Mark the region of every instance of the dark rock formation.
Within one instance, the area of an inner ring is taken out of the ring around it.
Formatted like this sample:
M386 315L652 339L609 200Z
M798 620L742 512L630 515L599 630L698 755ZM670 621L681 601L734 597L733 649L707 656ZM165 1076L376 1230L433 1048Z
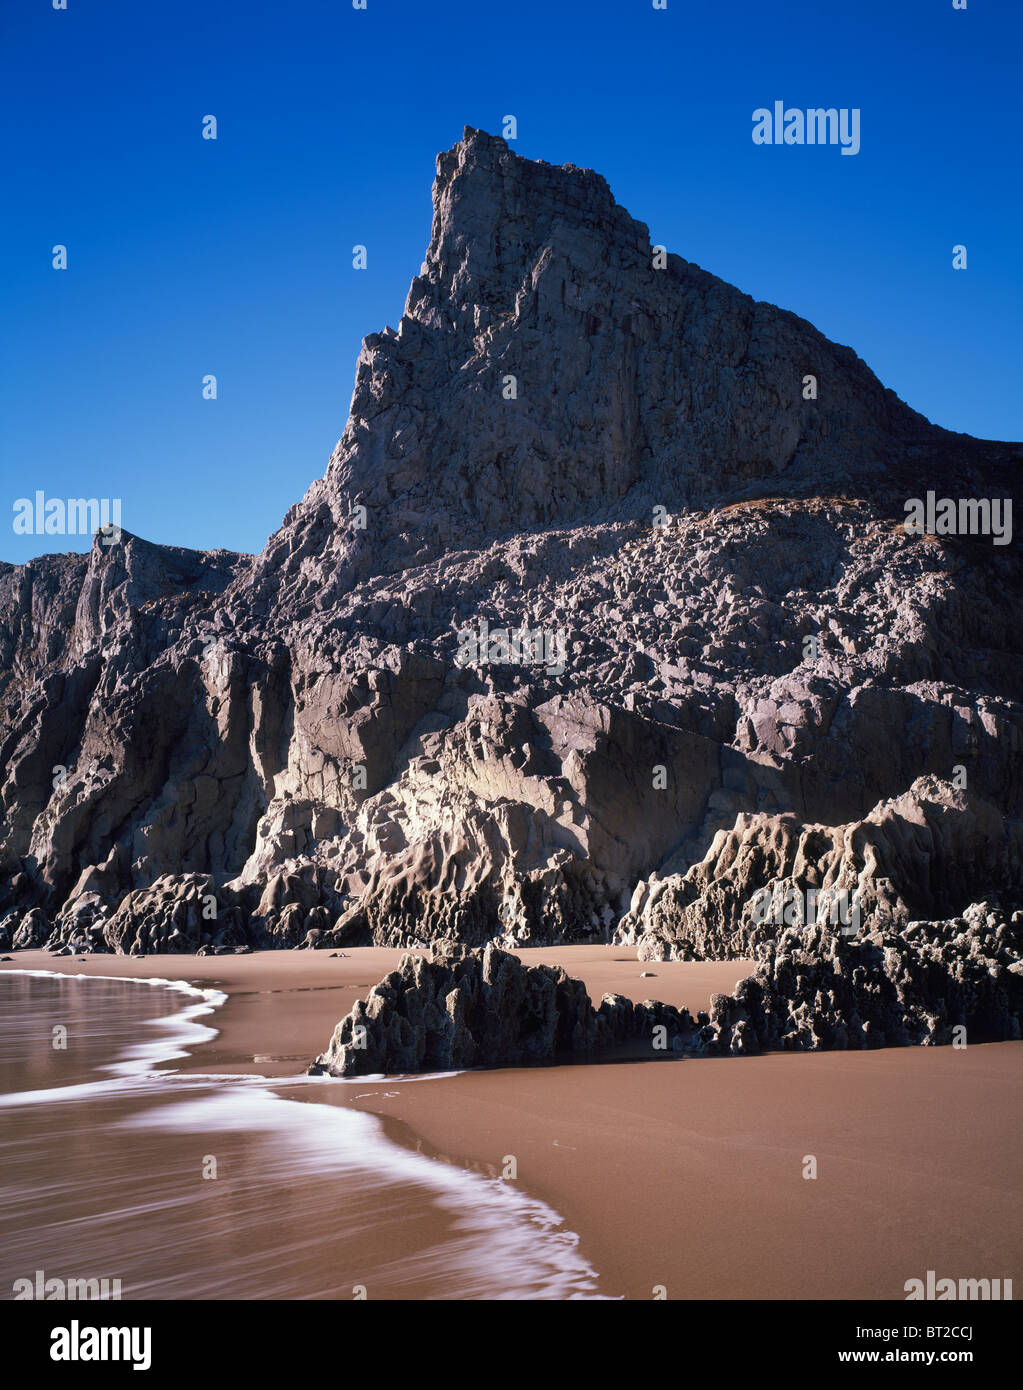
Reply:
M1021 446L974 440L933 427L880 384L860 359L790 313L754 300L673 254L663 261L596 173L520 159L500 140L472 131L438 162L429 249L397 327L365 339L349 417L329 466L257 558L156 546L126 534L117 545L0 568L0 943L130 951L422 944L450 936L469 944L624 939L646 956L739 952L778 933L752 929L749 904L758 887L780 883L858 885L870 920L887 931L920 916L948 917L985 894L1019 892L1023 741L1019 547L968 537L908 536L901 524L909 496L1014 497ZM466 640L488 623L482 656ZM817 399L803 399L804 376L817 378Z
M879 930L851 940L823 925L787 929L764 947L762 964L731 996L713 996L710 1019L719 1030L718 1051L834 1050L1020 1039L1023 1014L1023 913L1008 915L995 903L972 904L960 919L911 923L900 933Z
M490 945L476 952L457 944L441 944L429 959L408 954L337 1026L328 1049L313 1066L337 1075L447 1070L478 1066L524 1065L550 1061L563 1051L588 1051L596 1037L595 1017L584 987L558 967L524 967L518 959Z
M902 933L876 931L852 940L822 924L787 929L763 947L761 964L728 995L713 995L709 1013L697 1015L652 1000L638 1004L608 993L595 1011L583 985L558 967L528 966L491 945L475 952L457 944L440 946L430 959L409 955L338 1024L328 1047L309 1070L339 1076L526 1065L593 1056L608 1058L612 1047L632 1042L643 1050L639 1055L742 1056L769 1050L838 1050L1020 1039L1023 1016L1023 911L1008 917L997 904L978 903L957 920L910 923Z

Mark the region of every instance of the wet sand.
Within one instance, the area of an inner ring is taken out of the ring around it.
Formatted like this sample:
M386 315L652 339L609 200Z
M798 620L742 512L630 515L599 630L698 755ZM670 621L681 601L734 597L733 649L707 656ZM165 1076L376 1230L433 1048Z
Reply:
M582 1238L581 1251L600 1273L603 1291L643 1300L662 1284L670 1298L903 1299L905 1282L932 1269L957 1277L1023 1278L1023 1162L1018 1138L1023 1085L1023 1045L1009 1042L966 1049L895 1049L878 1052L631 1063L560 1069L540 1077L521 1071L455 1076L429 1093L364 1104L376 1113L395 1116L424 1140L424 1150L498 1173L507 1154L516 1156L519 1183L554 1207ZM817 1179L802 1177L807 1155L816 1157Z
M598 1280L558 1215L517 1188L420 1155L385 1138L381 1121L352 1107L306 1104L280 1096L270 1082L244 1075L192 1075L153 1067L205 1042L214 999L163 985L146 988L128 981L20 974L0 977L0 1299L61 1295L63 1284L104 1286L122 1299L353 1299L362 1293L375 1300L555 1299L599 1296ZM52 1034L66 1028L66 1047L53 1047ZM361 1082L339 1083L335 1090L361 1090ZM433 1085L432 1078L415 1078L404 1086Z
M428 1082L336 1082L280 1088L283 1096L370 1111L384 1119L388 1133L405 1147L498 1177L514 1156L517 1188L553 1207L581 1238L580 1254L598 1271L603 1294L648 1300L661 1285L669 1298L905 1298L904 1283L934 1268L939 1277L1010 1278L1023 1289L1023 1164L1018 1137L1023 1089L1023 1043L736 1059L621 1062L468 1073ZM229 999L208 1021L221 1032L183 1064L190 1071L292 1076L326 1045L334 1022L396 962L399 952L363 948L340 960L323 953L263 953L243 957L53 958L42 952L19 952L11 966L103 975L176 978L217 985ZM524 961L556 961L585 981L595 999L606 990L700 1008L746 973L740 963L640 964L620 947L573 947L521 952ZM809 1155L816 1160L817 1178L804 1178Z

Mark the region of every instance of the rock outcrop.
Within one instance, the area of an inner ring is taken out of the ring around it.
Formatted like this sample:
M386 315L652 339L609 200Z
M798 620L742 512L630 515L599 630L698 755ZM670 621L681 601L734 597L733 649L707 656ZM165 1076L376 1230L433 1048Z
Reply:
M257 557L155 546L126 533L117 544L0 568L0 944L129 951L426 944L452 936L469 945L623 939L648 956L738 952L778 934L751 929L749 901L766 884L857 884L880 929L957 914L987 894L1020 895L1019 821L1023 799L1023 657L1016 619L1021 582L1018 548L982 537L905 534L904 501L926 494L1012 499L1023 447L955 436L930 424L883 387L860 359L787 311L757 302L676 255L661 256L596 173L521 159L501 140L470 130L438 163L429 249L398 324L364 340L347 424L326 470Z
M812 925L831 900L830 917L856 909L855 932L864 926L898 931L913 919L942 912L949 902L967 902L992 884L1017 884L1023 874L1023 826L1004 817L995 805L933 778L921 778L902 796L880 803L862 820L845 826L805 825L791 815L740 815L730 830L717 832L704 860L684 871L638 884L629 910L616 928L616 941L636 946L639 960L745 958L778 935L778 925Z
M563 1052L588 1051L597 1039L595 1017L585 988L560 968L541 965L530 967L492 945L474 951L456 943L441 943L429 959L408 954L338 1025L327 1050L312 1066L335 1075L436 1071L479 1066L511 1066L550 1062Z
M1008 917L996 903L980 902L951 922L914 922L901 934L875 930L851 941L825 924L788 928L761 949L762 963L729 994L712 995L709 1012L697 1015L650 999L638 1004L617 994L605 994L595 1010L584 986L557 966L528 966L490 944L481 951L444 943L429 957L409 955L338 1023L327 1049L310 1065L310 1073L337 1076L427 1072L601 1058L607 1049L633 1042L635 1055L750 1056L765 1051L822 1051L1014 1040L1023 1036L1023 911Z
M972 904L960 919L909 923L902 932L874 930L850 939L824 925L785 929L778 938L765 944L762 963L730 996L717 995L711 999L710 1020L718 1028L718 1051L735 1053L765 1050L838 1050L913 1045L935 1045L1020 1039L1023 1016L1023 913L1015 911L1010 918L997 903Z
M338 1076L429 1072L478 1067L518 1066L606 1057L608 1049L632 1042L636 1055L743 1056L770 1050L838 1050L1020 1039L1023 1016L1023 912L1013 912L1011 922L998 904L978 903L957 920L910 923L902 933L875 930L850 940L824 923L785 929L761 948L761 963L730 995L713 995L708 1012L697 1015L656 1001L634 1002L608 993L595 1010L583 984L556 966L527 966L491 944L481 951L444 943L429 958L409 955L339 1022L326 1051L311 1064L311 1073Z

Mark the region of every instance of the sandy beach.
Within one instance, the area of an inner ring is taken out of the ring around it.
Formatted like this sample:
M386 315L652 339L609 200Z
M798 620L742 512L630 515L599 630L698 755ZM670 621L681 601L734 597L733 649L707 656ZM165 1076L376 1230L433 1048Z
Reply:
M904 1283L933 1269L955 1277L1023 1278L1023 1164L1018 1143L1023 1044L1002 1043L968 1047L698 1060L623 1061L463 1073L424 1084L398 1081L281 1086L289 1098L365 1110L381 1117L391 1138L410 1150L497 1177L514 1161L516 1186L553 1207L580 1237L580 1252L599 1273L601 1293L648 1300L662 1287L668 1298L905 1298ZM219 1032L174 1068L193 1073L241 1073L279 1078L297 1075L325 1045L336 1022L398 960L399 952L365 947L340 958L312 951L200 958L185 956L55 958L44 952L21 952L0 970L34 969L86 975L185 980L222 989L228 999L207 1021ZM607 990L699 1009L746 974L742 963L639 963L620 947L581 946L522 951L525 963L556 962L584 981L595 1000ZM812 1156L818 1176L803 1177Z
M212 1021L220 1035L183 1068L194 1072L225 1071L280 1077L302 1071L326 1047L336 1023L407 954L399 949L352 948L341 957L314 951L268 951L236 956L202 957L183 955L56 957L45 951L21 951L1 968L138 979L161 978L218 987L229 996ZM561 964L584 983L596 1004L604 992L618 992L634 1000L655 999L695 1011L706 1008L712 993L730 991L750 968L742 962L657 963L643 966L621 946L581 946L530 949L516 952L525 964ZM652 972L652 978L641 978L643 970Z

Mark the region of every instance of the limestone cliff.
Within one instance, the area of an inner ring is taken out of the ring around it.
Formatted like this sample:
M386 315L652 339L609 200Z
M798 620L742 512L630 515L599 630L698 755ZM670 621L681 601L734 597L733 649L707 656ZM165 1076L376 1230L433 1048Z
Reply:
M1012 499L1023 447L955 436L933 426L886 390L861 360L792 314L751 298L675 255L661 256L596 173L520 159L501 140L470 130L437 164L430 246L398 324L364 340L348 422L326 470L257 557L159 547L129 535L86 556L49 556L0 573L0 940L62 949L187 950L262 945L420 944L449 935L469 944L622 938L647 955L734 951L749 937L752 899L766 885L857 888L875 925L951 916L991 893L1019 897L1023 659L1015 617L1021 590L1018 548L981 537L906 535L903 503L916 495Z

